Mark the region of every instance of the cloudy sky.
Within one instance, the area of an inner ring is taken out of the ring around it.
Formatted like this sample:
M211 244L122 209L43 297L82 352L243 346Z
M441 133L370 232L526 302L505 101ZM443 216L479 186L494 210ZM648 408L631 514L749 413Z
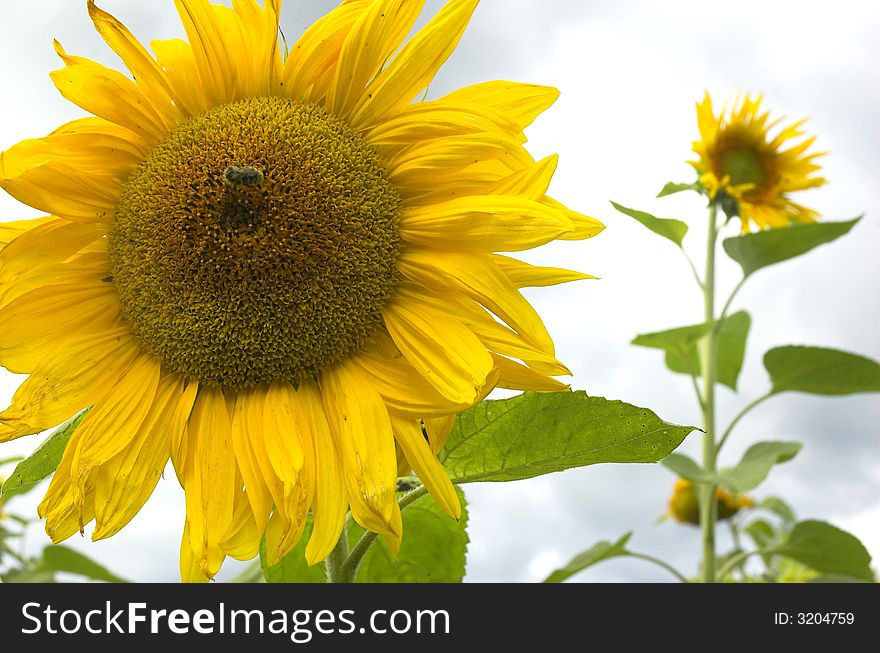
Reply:
M699 416L687 378L666 373L660 352L628 346L635 334L700 322L701 298L677 249L610 209L609 200L689 222L692 231L686 242L701 265L705 214L695 194L655 200L656 191L668 180L690 181L694 173L684 162L697 135L693 106L707 89L719 103L738 90L763 92L773 115L810 116L809 129L818 134L817 148L832 152L822 161L829 185L802 195L802 201L833 221L868 214L850 236L798 259L755 274L738 297L736 307L750 311L754 320L738 395L719 390L721 424L768 388L760 357L769 347L791 343L836 347L880 359L880 265L877 254L880 249L880 126L880 57L880 5L858 1L677 1L483 0L460 46L431 87L432 98L462 85L493 79L509 79L557 86L562 98L528 131L531 151L537 158L558 151L562 160L551 193L575 209L602 219L609 228L592 241L548 246L530 254L532 262L576 268L597 275L601 280L527 292L556 339L559 356L573 370L572 387L650 408L669 421L698 424ZM699 549L696 529L655 521L664 510L673 477L661 466L595 466L517 483L468 487L471 518L468 581L535 581L596 541L634 530L632 548L665 558L693 574ZM775 469L756 495L779 494L789 499L800 516L830 521L859 535L877 559L880 553L880 402L875 394L833 399L787 394L763 405L742 422L720 463L733 464L752 441L801 438L806 445L798 459ZM59 66L50 46L56 36L68 51L118 65L91 28L83 1L35 0L28 3L2 3L0 19L0 150L26 137L39 136L81 113L57 94L46 73ZM122 533L100 544L77 538L69 542L123 575L136 580L175 580L183 504L182 493L170 469L149 504ZM105 0L100 5L124 20L143 41L182 35L170 1ZM639 561L617 560L596 567L576 578L585 581L666 581L668 575ZM282 25L289 42L336 3L325 0L286 0ZM4 220L32 216L31 210L2 196L0 208ZM736 266L725 260L719 265L721 296L738 281ZM33 450L36 437L0 448L0 458ZM0 399L7 401L20 379L3 372ZM13 503L22 514L34 509L37 495ZM47 541L39 528L28 535L34 551ZM694 436L681 449L696 456L700 445ZM440 0L428 0L426 17L442 6ZM228 577L237 569L230 563L221 575Z

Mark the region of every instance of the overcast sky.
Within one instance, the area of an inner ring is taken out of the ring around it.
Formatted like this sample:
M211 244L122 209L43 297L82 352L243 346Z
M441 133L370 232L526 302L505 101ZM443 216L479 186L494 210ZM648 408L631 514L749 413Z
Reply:
M665 371L660 352L627 345L635 334L701 322L701 300L684 261L673 246L611 209L609 200L687 221L692 227L686 243L701 266L706 211L695 194L653 199L665 181L691 181L690 147L697 134L693 104L708 89L718 105L738 90L764 93L773 115L810 116L809 129L818 135L817 148L832 153L822 161L829 185L797 197L831 221L868 215L849 236L793 261L756 273L740 294L735 307L748 310L754 319L738 395L719 389L719 412L722 425L768 387L760 356L780 344L808 344L841 348L880 360L880 240L879 61L880 4L855 0L828 2L761 1L589 2L577 0L483 0L460 46L431 87L431 98L463 85L491 79L509 79L557 86L562 98L529 130L530 150L538 158L557 151L562 158L551 193L575 209L602 219L609 228L591 241L551 245L529 254L530 261L580 269L602 279L527 292L555 339L559 356L573 371L573 388L647 407L671 422L700 423L689 380ZM469 486L470 538L468 581L535 581L595 542L635 530L631 548L669 559L688 574L695 573L699 546L697 529L655 521L664 510L674 477L660 465L594 466L517 483ZM729 466L757 439L802 439L806 447L795 461L776 468L755 495L782 494L802 517L828 520L860 536L877 560L880 555L880 404L877 395L825 398L790 394L768 401L741 423L720 463ZM82 114L54 91L47 72L60 66L50 46L56 36L70 52L118 65L91 27L83 1L35 0L28 3L2 3L0 16L0 150ZM134 580L176 580L183 495L170 468L148 505L121 534L99 544L75 537L68 542ZM100 5L123 20L144 41L183 35L170 1L103 0ZM666 581L666 573L637 560L617 560L602 564L575 578L584 581ZM287 0L281 24L289 42L336 3L324 0ZM724 259L719 267L721 296L738 281L737 266ZM2 196L0 219L19 219L35 213ZM29 452L40 442L36 436L0 448L0 457ZM20 379L3 372L0 399L7 401ZM11 505L23 514L34 509L36 493ZM33 530L29 543L34 551L47 541L41 530ZM681 450L697 457L700 443L693 435ZM426 16L443 4L429 0ZM236 566L228 563L220 577L234 573ZM738 225L730 224L725 235L735 235Z

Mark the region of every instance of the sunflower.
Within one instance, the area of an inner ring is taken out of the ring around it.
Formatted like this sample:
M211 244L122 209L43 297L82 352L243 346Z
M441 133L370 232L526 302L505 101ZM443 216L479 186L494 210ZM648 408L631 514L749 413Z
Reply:
M431 101L417 100L457 45L478 0L452 0L406 42L424 0L348 0L310 27L287 52L279 40L280 0L233 0L231 8L200 0L175 0L188 40L153 41L148 52L123 24L88 0L88 12L98 32L129 69L131 77L54 46L66 66L51 76L63 96L92 115L64 125L45 137L19 143L1 155L0 183L12 196L50 216L5 226L0 236L10 241L0 253L0 364L28 376L0 418L0 442L40 432L90 407L71 439L39 510L53 541L64 540L94 520L93 540L110 537L131 520L150 495L170 458L186 496L186 519L181 546L181 573L186 581L214 577L226 556L251 559L265 536L269 562L277 561L299 541L309 512L315 521L305 554L312 565L329 555L340 536L347 513L397 551L403 530L395 493L398 458L412 468L451 517L461 514L456 494L437 457L456 413L481 400L493 387L554 392L568 387L555 377L571 373L556 358L546 327L519 289L588 278L579 272L534 266L507 255L558 239L587 239L603 229L598 221L568 209L546 195L558 158L533 159L524 148L524 129L558 97L554 88L503 81L476 84Z
M716 117L708 94L696 107L701 140L693 143L693 150L700 156L699 161L690 161L700 176L700 183L713 200L719 192L736 202L743 232L748 232L752 222L760 229L784 227L793 222L815 222L819 213L790 200L789 193L824 185L825 179L814 174L821 168L814 160L826 153L807 153L816 138L811 137L783 149L789 141L800 139L805 134L801 129L804 119L780 129L771 139L769 132L779 125L781 118L768 123L769 113L761 110L762 95L754 99L747 95L740 98Z

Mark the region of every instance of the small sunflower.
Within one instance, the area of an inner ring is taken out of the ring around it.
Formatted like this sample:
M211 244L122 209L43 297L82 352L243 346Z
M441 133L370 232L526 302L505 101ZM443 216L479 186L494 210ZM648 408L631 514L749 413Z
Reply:
M698 499L695 486L692 482L685 479L677 479L673 488L673 493L670 498L667 514L679 522L699 525L700 519ZM716 487L717 517L719 521L729 519L743 509L753 507L755 502L749 497L742 495L734 495L723 488Z
M819 213L790 200L789 193L823 185L826 179L815 175L821 168L814 160L826 153L807 153L816 137L810 137L784 149L789 141L801 139L804 119L782 128L771 139L770 132L779 125L781 118L768 123L769 113L761 110L762 95L754 99L747 95L737 100L716 117L709 94L696 107L701 140L693 143L693 150L701 158L690 162L700 175L700 183L712 199L720 192L736 201L743 231L749 231L752 222L760 229L784 227L793 222L815 222Z
M53 541L64 540L94 520L93 540L116 534L147 501L170 457L186 495L186 521L180 551L184 580L214 577L226 556L251 559L265 535L270 562L293 548L311 511L315 525L305 553L311 564L326 558L340 536L346 513L397 550L403 530L395 492L398 465L412 468L451 517L461 514L456 494L437 457L456 413L476 403L494 387L548 391L567 388L556 376L568 374L541 319L518 289L588 278L568 270L533 266L506 255L552 241L590 238L603 229L598 221L568 209L546 195L558 158L535 161L524 148L524 130L559 94L552 88L498 80L466 87L433 101L416 101L457 45L478 0L452 0L406 43L424 0L348 0L309 28L287 53L279 42L280 0L233 0L231 8L200 0L175 0L188 40L152 41L152 54L119 21L88 0L88 11L98 32L126 64L131 77L55 47L66 67L51 74L62 95L92 115L63 125L46 137L19 143L1 155L0 183L12 196L51 215L2 227L0 237L9 241L0 254L0 364L28 376L0 418L0 442L43 431L91 406L71 439L39 510Z

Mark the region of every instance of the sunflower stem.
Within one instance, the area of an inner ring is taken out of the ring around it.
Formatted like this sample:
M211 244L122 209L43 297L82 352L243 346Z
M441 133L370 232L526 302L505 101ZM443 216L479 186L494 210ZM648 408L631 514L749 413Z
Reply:
M713 326L701 342L701 358L703 362L702 407L703 427L702 467L709 475L716 471L715 404L715 388L717 377L717 331ZM704 583L716 583L716 565L715 527L717 515L716 503L714 499L716 488L713 484L703 484L700 488L700 517L702 548L702 574ZM717 204L713 200L709 206L709 216L705 274L703 286L704 304L704 320L707 324L715 322L715 258L717 239Z
M354 582L354 574L349 574L345 563L349 560L349 551L347 527L343 526L342 532L336 545L330 554L325 560L325 568L326 578L328 583L349 583Z

